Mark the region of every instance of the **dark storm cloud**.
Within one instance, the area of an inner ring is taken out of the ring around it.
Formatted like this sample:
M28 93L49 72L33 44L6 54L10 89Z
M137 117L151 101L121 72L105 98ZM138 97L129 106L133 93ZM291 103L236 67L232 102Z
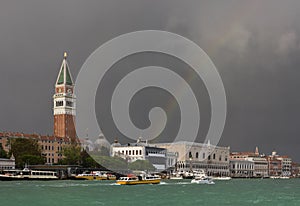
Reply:
M298 150L300 129L299 125L300 107L299 82L300 72L298 66L300 62L300 27L299 23L300 13L300 1L294 1L212 1L181 1L177 0L161 1L156 0L150 1L132 0L118 1L114 0L106 1L78 1L74 0L54 1L37 1L32 0L20 1L7 1L0 2L0 53L1 79L0 83L1 103L1 110L0 129L6 131L38 132L44 134L52 134L52 98L54 85L64 49L69 52L69 62L73 76L76 76L81 66L85 60L95 49L108 40L121 34L137 30L152 29L161 29L177 33L193 40L210 56L220 73L226 90L228 105L228 115L225 129L220 144L229 145L235 150L254 150L255 146L259 146L265 153L270 153L272 149L277 149L280 153L289 154L300 162Z

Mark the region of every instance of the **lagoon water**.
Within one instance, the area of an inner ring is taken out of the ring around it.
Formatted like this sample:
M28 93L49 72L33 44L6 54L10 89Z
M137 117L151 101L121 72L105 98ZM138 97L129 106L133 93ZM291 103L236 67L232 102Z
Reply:
M69 180L61 181L24 181L0 182L0 206L16 206L20 205L41 206L61 206L68 205L73 206L96 205L120 205L124 206L129 205L149 205L153 206L158 205L216 205L245 206L251 205L270 206L291 205L300 206L300 179L291 179L287 180L275 179L234 179L230 181L216 181L216 185L204 185L190 184L190 180L163 180L161 184L157 185L143 185L123 186L117 185L112 181L73 181Z

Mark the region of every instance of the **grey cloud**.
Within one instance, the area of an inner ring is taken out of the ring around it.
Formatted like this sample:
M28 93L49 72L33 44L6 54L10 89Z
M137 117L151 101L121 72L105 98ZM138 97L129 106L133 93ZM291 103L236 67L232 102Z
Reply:
M273 148L278 149L280 153L289 154L295 159L300 161L298 147L300 130L298 125L300 112L300 98L299 94L300 80L299 38L300 32L299 18L300 2L292 0L283 1L279 0L252 1L244 0L213 1L181 0L152 1L140 0L81 1L77 0L49 1L27 0L22 1L6 0L0 2L0 92L1 96L0 107L0 129L13 131L34 132L45 134L52 134L52 98L54 84L64 50L69 51L69 64L74 78L87 57L99 46L110 39L124 33L138 30L151 29L159 29L174 32L189 38L198 44L211 58L218 69L223 80L228 100L228 118L220 145L231 145L233 150L254 150L255 146L260 146L265 153L270 153Z

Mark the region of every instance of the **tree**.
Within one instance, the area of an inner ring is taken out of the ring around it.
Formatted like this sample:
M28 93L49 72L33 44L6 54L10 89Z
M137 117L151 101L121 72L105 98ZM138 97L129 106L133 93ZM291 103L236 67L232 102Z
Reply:
M92 155L92 158L103 167L107 168L107 169L116 171L123 170L127 170L127 162L123 158L114 156L115 157L105 156Z
M134 170L138 170L143 171L147 170L150 171L154 171L155 169L155 167L147 160L137 160L129 164L129 169Z
M1 142L0 145L0 158L8 158L7 152L3 149L3 146Z
M82 167L86 167L89 168L87 167L94 168L99 168L100 166L89 154L86 150L83 150L83 152L82 150L80 154L81 158L81 165Z
M37 140L33 139L22 138L18 138L16 139L12 139L11 142L11 146L10 155L13 154L15 158L16 166L16 167L20 168L24 167L25 164L32 164L30 165L39 164L44 164L46 160L42 157L40 145L39 147Z
M79 145L75 144L73 144L63 147L62 152L62 153L64 157L61 161L60 163L70 165L77 165L81 164L81 147Z

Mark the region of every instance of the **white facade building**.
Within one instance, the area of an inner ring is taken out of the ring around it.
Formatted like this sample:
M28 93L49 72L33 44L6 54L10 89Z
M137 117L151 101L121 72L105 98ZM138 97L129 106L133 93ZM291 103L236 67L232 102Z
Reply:
M254 164L253 160L240 159L236 159L232 158L234 159L230 159L230 169L231 177L253 177L254 173Z
M268 165L268 161L265 155L260 155L259 152L258 147L256 147L255 152L232 152L230 155L230 168L232 177L267 177L269 176L268 169L269 171ZM240 163L244 165L237 168L236 169L237 164L239 164ZM253 165L253 169L249 170L249 165Z
M0 170L10 170L15 169L15 158L13 156L9 159L4 158L0 158Z
M182 141L171 143L161 143L155 144L156 147L160 147L164 148L168 150L168 152L172 152L177 155L176 170L184 172L196 169L204 169L208 175L215 176L229 176L229 163L230 147L224 147L214 146L209 143L205 144Z
M264 157L248 157L250 158L245 158L245 159L253 162L254 164L254 170L253 177L268 177L268 162L266 158Z
M167 150L163 148L159 148L154 146L151 146L145 142L138 140L138 142L125 145L121 145L118 143L113 144L111 147L111 156L117 156L121 157L125 159L129 162L133 162L137 160L147 160L155 167L157 171L162 171L166 169L168 164L171 160L168 161L168 156L173 157L169 154L167 154Z
M280 156L276 158L281 161L281 164L282 176L291 176L292 174L291 170L292 168L292 162L291 158L290 158L287 156Z

